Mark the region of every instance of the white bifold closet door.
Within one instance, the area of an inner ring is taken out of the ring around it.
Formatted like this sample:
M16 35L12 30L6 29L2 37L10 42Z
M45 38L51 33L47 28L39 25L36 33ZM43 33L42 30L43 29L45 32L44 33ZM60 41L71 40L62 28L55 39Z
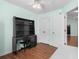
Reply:
M39 41L45 43L50 43L50 37L51 33L50 35L51 30L50 32L51 27L50 29L51 26L50 21L50 17L46 16L41 16L43 17L40 17L39 23L40 21L39 26L39 34L40 32L39 37Z
M51 17L51 22L50 20L51 25L51 29L50 32L51 30L50 34L51 32L51 37L52 45L60 46L65 44L63 43L66 43L66 31L65 33L66 27L65 29L66 25L65 22L66 24L65 20L67 20L63 17L66 15L62 14L61 15L57 14L59 15L53 15L55 16Z
M40 17L39 24L39 41L42 42L47 43L52 45L59 46L64 45L64 44L66 41L65 37L66 39L65 35L66 37L66 33L64 31L66 26L65 23L64 14L59 15L58 13L57 15L45 16Z

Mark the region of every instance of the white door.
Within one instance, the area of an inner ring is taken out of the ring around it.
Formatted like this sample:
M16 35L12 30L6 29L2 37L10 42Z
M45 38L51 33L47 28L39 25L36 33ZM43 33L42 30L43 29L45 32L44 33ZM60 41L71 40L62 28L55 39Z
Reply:
M58 46L64 45L64 14L60 14L62 15L54 15L52 19L51 17L51 34L52 40L52 44Z
M49 20L50 17L49 17L44 16L40 17L39 23L40 21L39 26L39 34L40 32L39 36L39 40L40 42L49 43L50 37L50 18Z
M42 42L54 45L59 46L64 45L64 40L65 42L64 37L64 14L60 15L56 14L58 15L48 16L44 16L40 17L39 24L39 34L40 32L39 37L39 41Z

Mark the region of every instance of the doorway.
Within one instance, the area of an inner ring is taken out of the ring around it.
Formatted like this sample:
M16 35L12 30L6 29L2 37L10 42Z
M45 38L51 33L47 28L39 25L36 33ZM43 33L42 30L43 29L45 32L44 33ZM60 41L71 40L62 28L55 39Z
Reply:
M78 47L78 8L76 6L76 8L72 10L67 13L67 45L69 46Z

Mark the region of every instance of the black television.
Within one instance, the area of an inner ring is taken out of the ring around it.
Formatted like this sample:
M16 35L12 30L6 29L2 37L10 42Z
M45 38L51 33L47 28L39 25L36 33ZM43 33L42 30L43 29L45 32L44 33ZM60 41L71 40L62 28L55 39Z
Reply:
M22 37L28 35L34 35L35 33L34 20L31 20L18 17L14 17L14 22L13 23L14 27L14 31L12 32L14 32L14 36L17 37Z

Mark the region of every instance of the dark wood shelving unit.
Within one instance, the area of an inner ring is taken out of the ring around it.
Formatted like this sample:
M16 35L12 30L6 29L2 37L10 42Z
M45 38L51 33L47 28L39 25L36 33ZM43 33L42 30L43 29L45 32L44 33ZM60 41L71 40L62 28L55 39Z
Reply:
M35 29L34 24L34 20L24 19L25 18L14 17L13 22L13 45L12 43L13 47L13 52L17 51L17 42L18 40L22 40L25 36L31 35L35 35Z

